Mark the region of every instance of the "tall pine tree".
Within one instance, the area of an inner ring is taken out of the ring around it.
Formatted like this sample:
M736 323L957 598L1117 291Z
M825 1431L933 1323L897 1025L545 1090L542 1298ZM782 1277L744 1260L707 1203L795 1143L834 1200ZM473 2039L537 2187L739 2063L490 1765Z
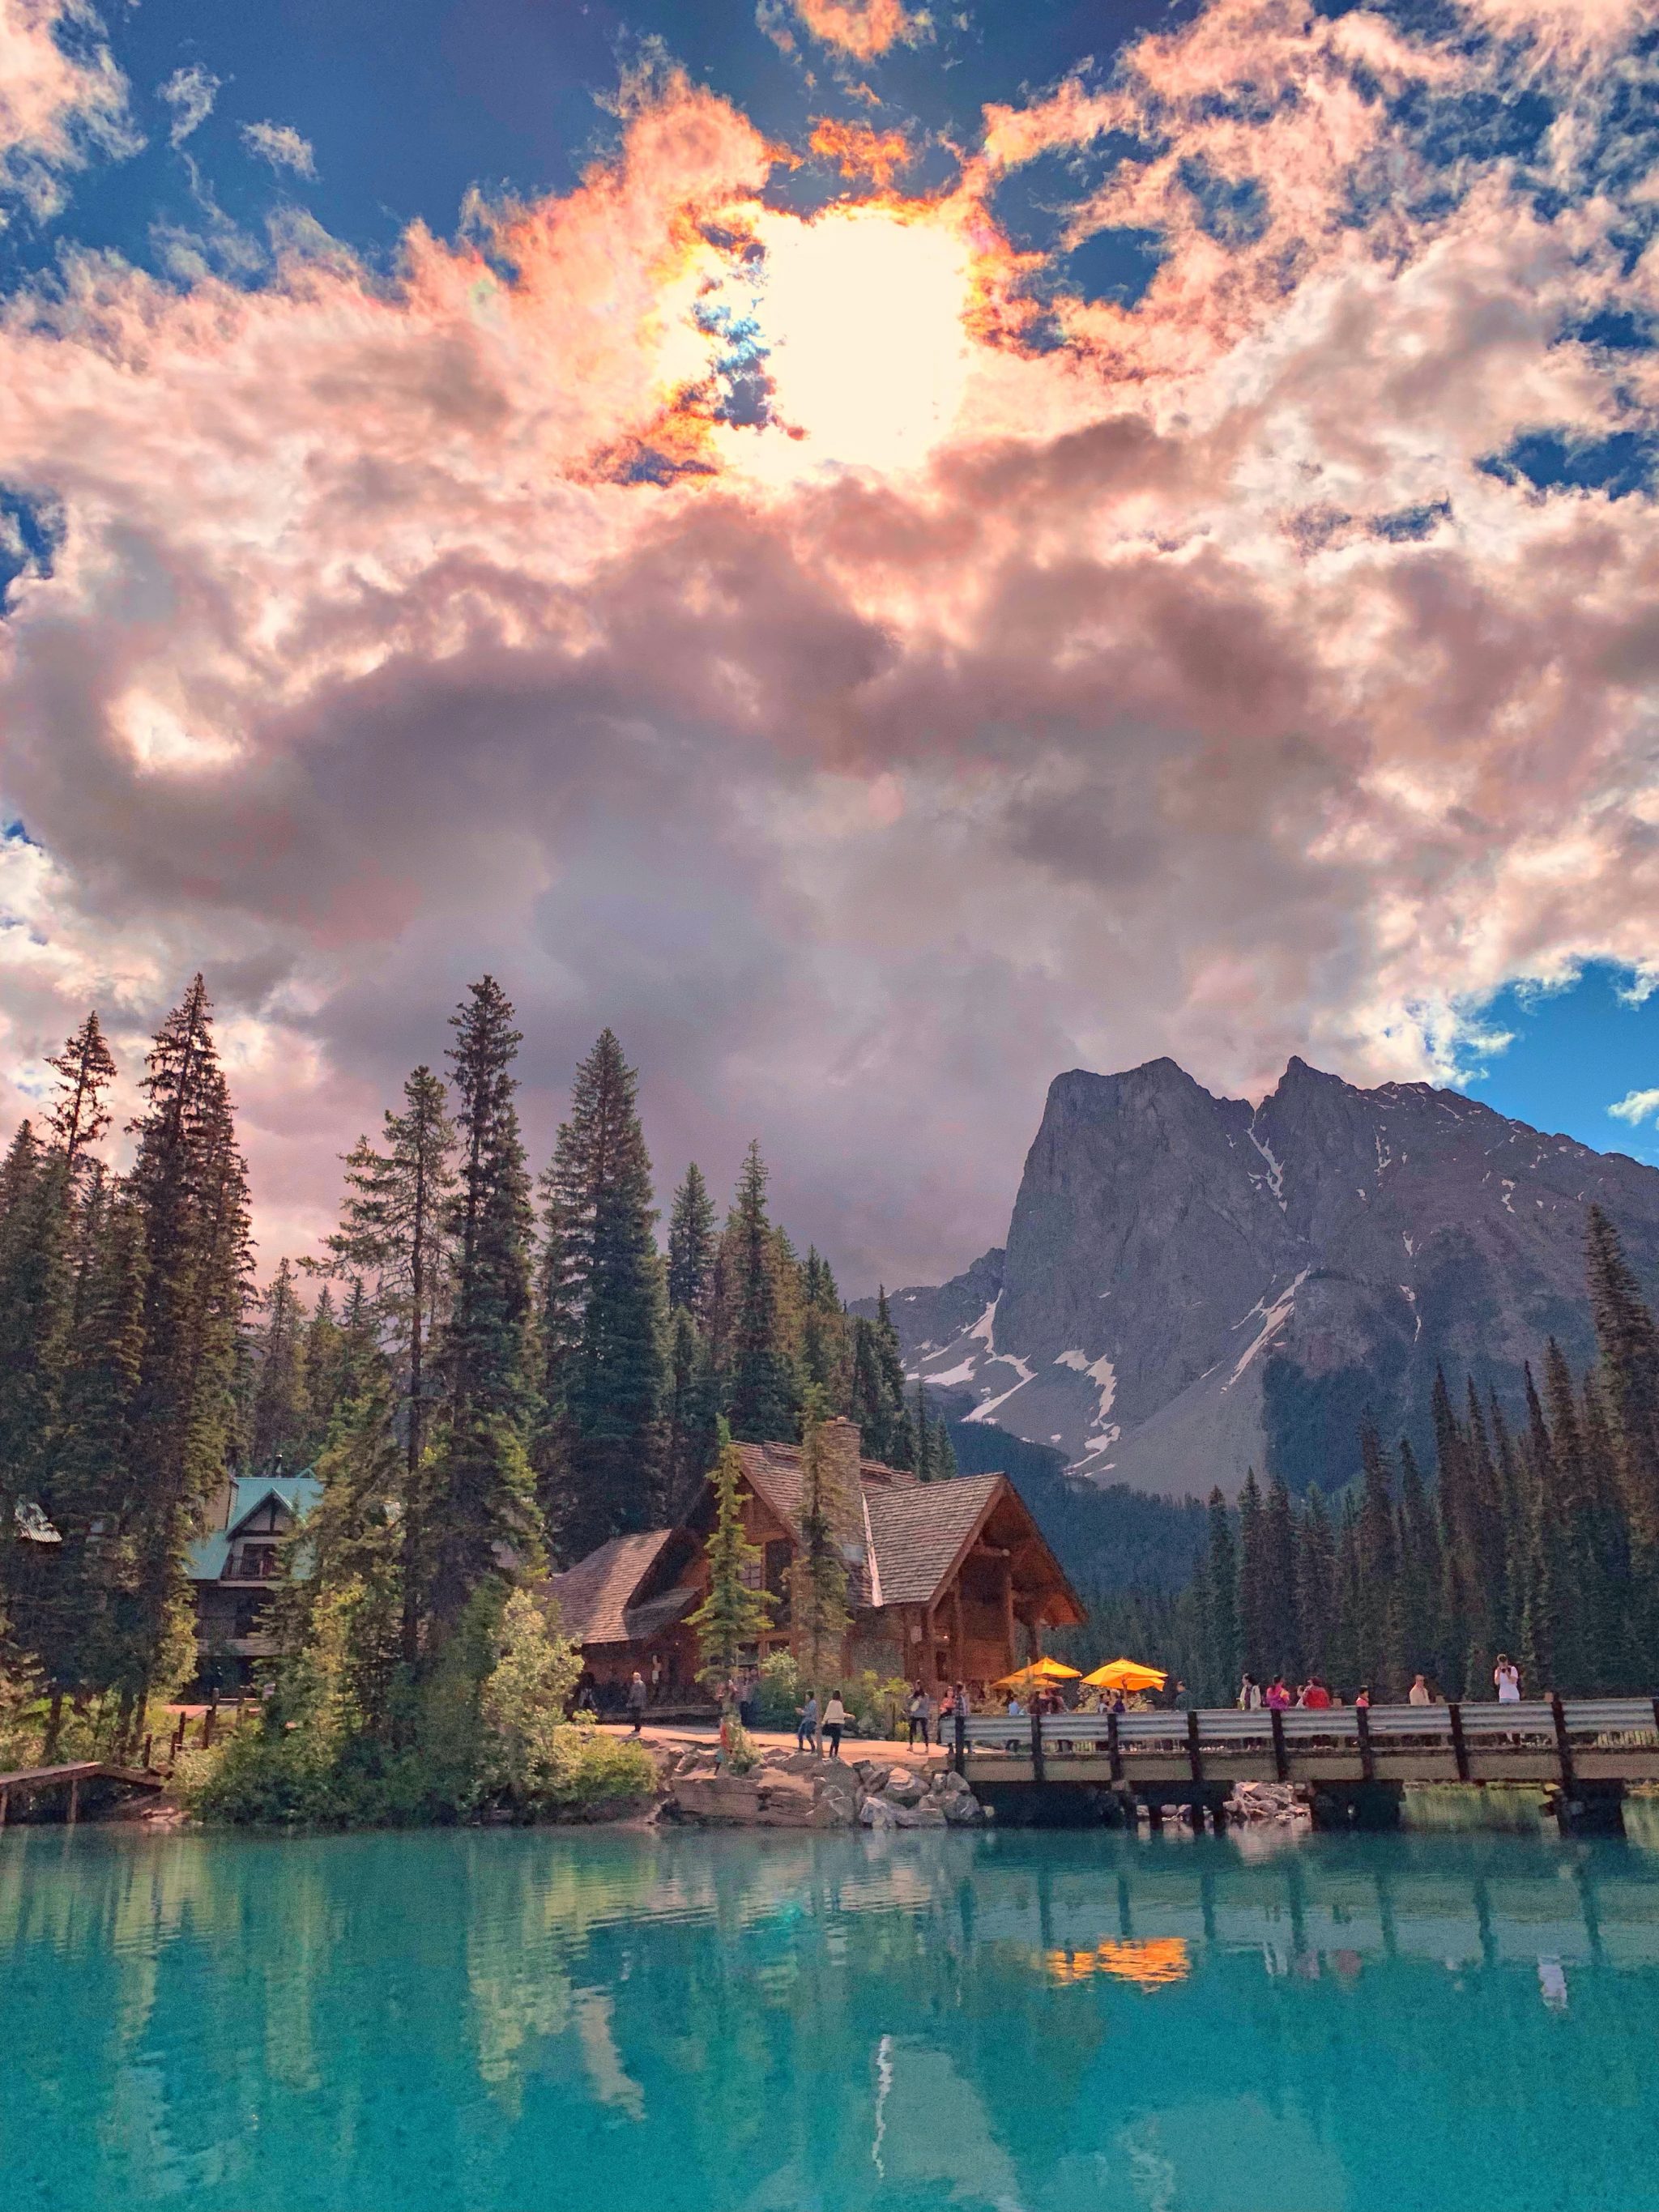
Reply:
M700 1324L704 1321L712 1285L717 1241L714 1206L703 1176L696 1162L690 1164L672 1205L668 1236L666 1293L670 1311L683 1308Z
M450 1051L459 1142L457 1186L449 1212L453 1288L441 1346L447 1427L425 1490L427 1603L440 1641L458 1624L475 1589L502 1574L510 1561L533 1556L538 1539L526 1440L531 1410L531 1210L529 1181L514 1101L514 1063L520 1041L510 1004L493 977L473 985L452 1021L456 1040Z
M726 1300L728 1312L726 1387L726 1409L732 1434L739 1442L785 1439L793 1432L798 1395L796 1379L787 1352L779 1305L772 1236L766 1200L767 1172L757 1142L750 1142L722 1242Z
M556 1521L568 1556L578 1559L615 1535L644 1529L659 1516L663 1503L664 1321L660 1272L654 1245L650 1163L635 1104L636 1078L608 1028L580 1066L545 1188L548 1250L544 1263L545 1389L562 1440Z
M250 1262L246 1176L212 1032L211 1007L199 975L159 1030L147 1061L144 1111L132 1125L138 1143L131 1186L144 1236L143 1346L129 1420L134 1496L125 1530L130 1576L120 1604L126 1645L121 1681L125 1711L140 1713L152 1688L171 1686L192 1662L191 1613L184 1571L185 1549L222 1480L233 1428L239 1343Z

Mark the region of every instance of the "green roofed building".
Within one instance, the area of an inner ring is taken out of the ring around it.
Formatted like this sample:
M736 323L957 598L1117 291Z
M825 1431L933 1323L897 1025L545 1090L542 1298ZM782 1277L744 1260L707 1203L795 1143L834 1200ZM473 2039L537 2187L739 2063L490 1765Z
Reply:
M285 1577L284 1544L321 1497L321 1486L308 1472L227 1478L215 1510L215 1526L190 1547L186 1570L194 1597L200 1683L225 1691L247 1683L254 1661L274 1656L277 1647L265 1620L272 1596ZM293 1572L305 1574L304 1555L293 1564Z

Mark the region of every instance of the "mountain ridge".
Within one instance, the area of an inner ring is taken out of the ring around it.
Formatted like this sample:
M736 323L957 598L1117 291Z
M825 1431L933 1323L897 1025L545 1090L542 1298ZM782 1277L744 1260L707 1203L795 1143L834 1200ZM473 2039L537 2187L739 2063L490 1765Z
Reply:
M1214 1096L1168 1057L1109 1075L1074 1068L1054 1078L1012 1208L1008 1237L945 1284L902 1289L889 1302L910 1372L975 1397L968 1419L1061 1450L1072 1477L1172 1493L1237 1489L1249 1466L1275 1466L1295 1487L1337 1486L1353 1473L1362 1413L1425 1446L1435 1368L1511 1401L1552 1334L1581 1367L1594 1355L1581 1248L1587 1207L1599 1201L1620 1229L1639 1273L1659 1270L1659 1170L1516 1121L1462 1094L1421 1083L1356 1087L1297 1056L1261 1104Z

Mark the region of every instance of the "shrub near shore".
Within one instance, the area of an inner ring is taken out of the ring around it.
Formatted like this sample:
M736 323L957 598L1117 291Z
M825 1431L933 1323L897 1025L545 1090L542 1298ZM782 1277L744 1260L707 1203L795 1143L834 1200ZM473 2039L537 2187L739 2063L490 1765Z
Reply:
M389 1730L365 1729L355 1710L348 1665L349 1593L342 1595L337 1621L319 1620L312 1642L287 1670L259 1723L236 1729L210 1750L187 1753L180 1765L179 1798L204 1822L339 1827L453 1822L501 1814L525 1820L580 1820L629 1814L651 1802L657 1785L654 1766L644 1747L566 1720L565 1709L580 1661L536 1598L520 1589L496 1606L483 1597L420 1692L404 1699Z

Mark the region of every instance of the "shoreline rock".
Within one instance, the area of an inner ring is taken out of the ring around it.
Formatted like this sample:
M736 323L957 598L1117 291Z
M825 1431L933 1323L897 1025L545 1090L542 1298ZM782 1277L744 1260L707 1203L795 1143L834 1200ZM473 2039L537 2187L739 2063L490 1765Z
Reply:
M713 1748L696 1746L664 1761L658 1818L667 1822L695 1826L805 1828L933 1829L981 1824L989 1817L963 1779L951 1768L916 1768L904 1762L833 1760L799 1752L769 1751L742 1775L721 1770Z

